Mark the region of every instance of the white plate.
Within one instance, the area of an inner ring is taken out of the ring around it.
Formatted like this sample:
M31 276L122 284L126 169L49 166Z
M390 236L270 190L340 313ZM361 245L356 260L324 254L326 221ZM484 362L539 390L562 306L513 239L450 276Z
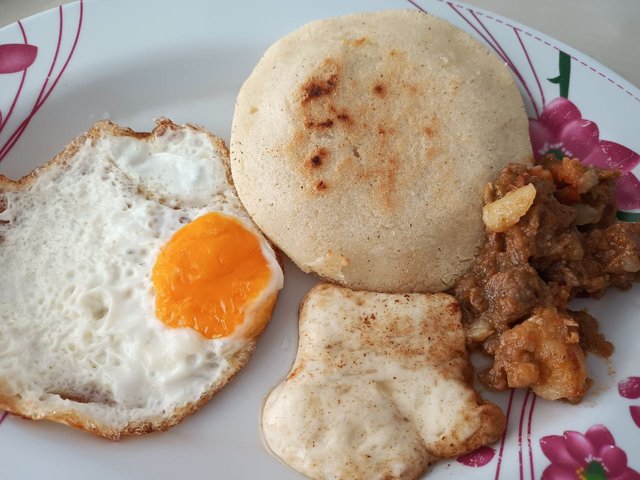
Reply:
M546 128L537 143L568 148L572 137L582 140L583 155L613 152L613 161L627 156L622 166L633 171L625 179L632 188L640 171L632 151L639 152L640 91L608 69L571 48L523 26L487 12L439 0L361 0L208 2L204 0L137 2L119 0L87 1L52 10L0 30L0 110L4 123L0 132L0 148L17 138L13 148L0 150L0 171L15 179L56 154L67 142L102 117L136 129L149 130L155 117L167 116L178 122L198 123L228 140L234 102L238 89L266 48L277 39L310 20L357 11L419 7L446 19L493 46L516 71L530 117L536 118L544 104L559 96L559 84L546 80L559 76L559 50L567 53L570 60L569 100L578 106L584 118L597 122L601 138L627 146L629 151L587 136L594 125L576 120L562 131ZM287 373L296 351L298 302L315 281L287 263L285 288L272 320L248 366L201 411L168 432L113 443L55 424L7 417L0 427L1 478L98 479L155 478L293 479L302 478L269 455L262 444L257 420L264 396ZM552 475L553 468L559 468L551 450L582 443L583 455L574 462L579 467L594 442L580 436L550 437L571 430L584 434L593 425L606 441L605 427L619 446L608 451L619 455L618 461L604 460L608 478L633 478L615 476L624 465L618 449L626 451L629 467L640 471L640 400L631 398L629 387L619 393L618 382L640 375L640 355L637 320L640 309L639 287L627 292L610 291L602 301L581 301L598 319L617 349L608 363L591 357L588 364L596 382L580 406L546 402L521 392L485 395L510 412L506 438L474 459L485 466L470 467L451 458L432 468L430 478L509 479L538 479L545 469L550 480L564 478ZM624 208L638 212L640 193L632 190ZM557 113L578 115L567 102L554 104ZM590 460L602 463L600 450ZM25 43L35 47L5 47Z

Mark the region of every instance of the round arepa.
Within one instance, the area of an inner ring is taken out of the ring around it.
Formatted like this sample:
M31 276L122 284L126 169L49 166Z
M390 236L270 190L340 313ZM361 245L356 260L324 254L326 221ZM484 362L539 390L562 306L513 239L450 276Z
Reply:
M530 163L532 158L527 119L522 99L505 63L468 34L440 19L416 11L392 10L373 13L362 13L312 22L279 40L269 48L242 87L237 99L231 135L231 169L237 192L258 227L302 269L354 289L387 292L436 292L449 288L470 265L483 239L482 190L508 162Z

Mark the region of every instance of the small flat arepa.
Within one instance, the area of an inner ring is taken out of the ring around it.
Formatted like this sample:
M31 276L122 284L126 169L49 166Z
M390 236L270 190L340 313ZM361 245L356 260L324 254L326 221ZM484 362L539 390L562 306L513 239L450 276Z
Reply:
M313 22L282 38L267 51L241 89L237 101L231 137L231 168L239 197L256 223L299 267L351 288L387 292L440 291L449 287L469 267L483 238L481 211L482 189L509 162L529 163L532 156L523 101L506 65L468 34L435 17L415 11L390 11L352 15Z
M419 478L436 459L457 456L497 440L505 428L505 417L498 407L481 399L472 387L472 372L468 359L459 306L454 298L445 294L385 294L355 291L329 284L319 284L308 293L300 309L299 344L296 360L286 380L275 388L266 400L262 417L264 439L273 453L294 469L313 479L386 480Z

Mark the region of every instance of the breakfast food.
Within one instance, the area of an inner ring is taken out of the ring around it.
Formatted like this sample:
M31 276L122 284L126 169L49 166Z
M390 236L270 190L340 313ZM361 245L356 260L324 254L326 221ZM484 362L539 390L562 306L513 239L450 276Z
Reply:
M528 387L539 396L550 400L563 399L578 403L586 392L589 384L584 352L590 351L607 357L614 347L599 334L596 321L587 312L573 312L567 306L575 296L601 297L609 286L627 289L635 281L640 281L640 223L617 222L614 190L617 173L586 166L575 159L556 159L552 154L533 167L515 164L506 167L484 196L493 219L503 214L501 222L488 221L485 242L472 268L456 285L455 294L461 303L464 323L470 347L480 349L494 358L494 365L479 376L488 385L499 390L515 387ZM534 191L533 203L525 190Z
M440 19L417 11L390 11L363 13L313 22L279 40L265 54L243 86L237 100L231 136L231 169L239 196L255 222L300 268L351 288L387 292L440 291L450 287L470 266L484 236L480 201L484 186L510 161L528 163L532 157L526 116L521 98L507 67L471 36Z
M169 428L197 410L245 364L269 318L284 277L273 250L253 224L237 199L228 168L228 153L223 142L198 127L176 125L166 119L159 121L152 133L137 133L105 121L98 123L45 166L16 182L0 176L0 383L0 408L25 417L59 421L112 439Z
M447 294L386 294L356 291L329 284L319 284L308 293L300 309L298 350L296 360L286 380L275 388L266 400L262 417L264 438L272 452L293 468L314 479L417 479L435 459L459 455L496 440L505 428L505 418L498 407L481 399L471 386L472 371L468 360L458 302Z

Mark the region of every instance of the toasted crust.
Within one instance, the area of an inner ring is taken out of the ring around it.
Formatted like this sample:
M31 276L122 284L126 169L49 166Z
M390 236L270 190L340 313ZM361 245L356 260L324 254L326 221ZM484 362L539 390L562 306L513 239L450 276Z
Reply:
M22 401L19 397L4 397L0 392L0 408L20 417L35 420L48 420L67 425L111 440L117 441L129 436L140 435L157 431L164 431L175 425L196 412L218 392L246 363L255 349L256 341L254 340L243 349L237 352L230 360L231 367L227 375L214 384L211 389L201 396L198 401L178 408L165 416L151 418L144 422L133 422L120 429L115 429L107 425L96 422L91 416L84 416L73 410L61 411L57 412L53 415L42 414L37 405Z
M71 161L82 145L88 140L97 139L104 135L125 136L145 140L161 135L168 129L178 130L184 128L189 128L204 134L208 137L217 154L223 159L227 181L235 190L230 168L229 151L224 141L199 126L193 124L177 125L167 118L156 119L156 127L150 132L137 132L129 128L120 126L108 120L102 120L97 122L85 133L74 139L58 154L45 164L34 169L28 174L17 180L13 180L0 173L0 191L16 191L26 188L31 184L44 172L57 165L64 165ZM0 208L4 208L1 197L0 199Z
M0 376L0 408L20 417L36 420L50 420L70 426L116 441L129 436L140 435L156 431L165 431L196 412L239 372L247 362L255 349L257 341L265 328L251 331L253 337L247 340L243 347L235 352L228 359L229 369L197 401L183 405L165 415L151 417L143 421L130 423L121 428L114 428L72 409L66 410L59 410L52 414L44 410L36 403L23 400L19 395L10 396L3 393L2 379ZM88 140L97 139L104 135L127 136L145 140L161 135L168 129L178 129L189 128L206 134L218 156L223 160L227 180L235 193L229 163L229 153L224 141L198 126L190 124L178 125L166 118L157 119L155 128L150 132L136 132L129 128L123 128L107 120L99 121L89 130L72 141L51 160L18 180L13 180L0 174L0 213L7 207L2 192L15 192L26 189L37 180L39 176L53 167L70 163L80 148ZM277 298L277 293L268 297L264 302L261 309L254 312L257 325L267 325L273 311ZM275 249L277 261L282 269L283 264L280 252ZM0 246L3 239L0 235Z

